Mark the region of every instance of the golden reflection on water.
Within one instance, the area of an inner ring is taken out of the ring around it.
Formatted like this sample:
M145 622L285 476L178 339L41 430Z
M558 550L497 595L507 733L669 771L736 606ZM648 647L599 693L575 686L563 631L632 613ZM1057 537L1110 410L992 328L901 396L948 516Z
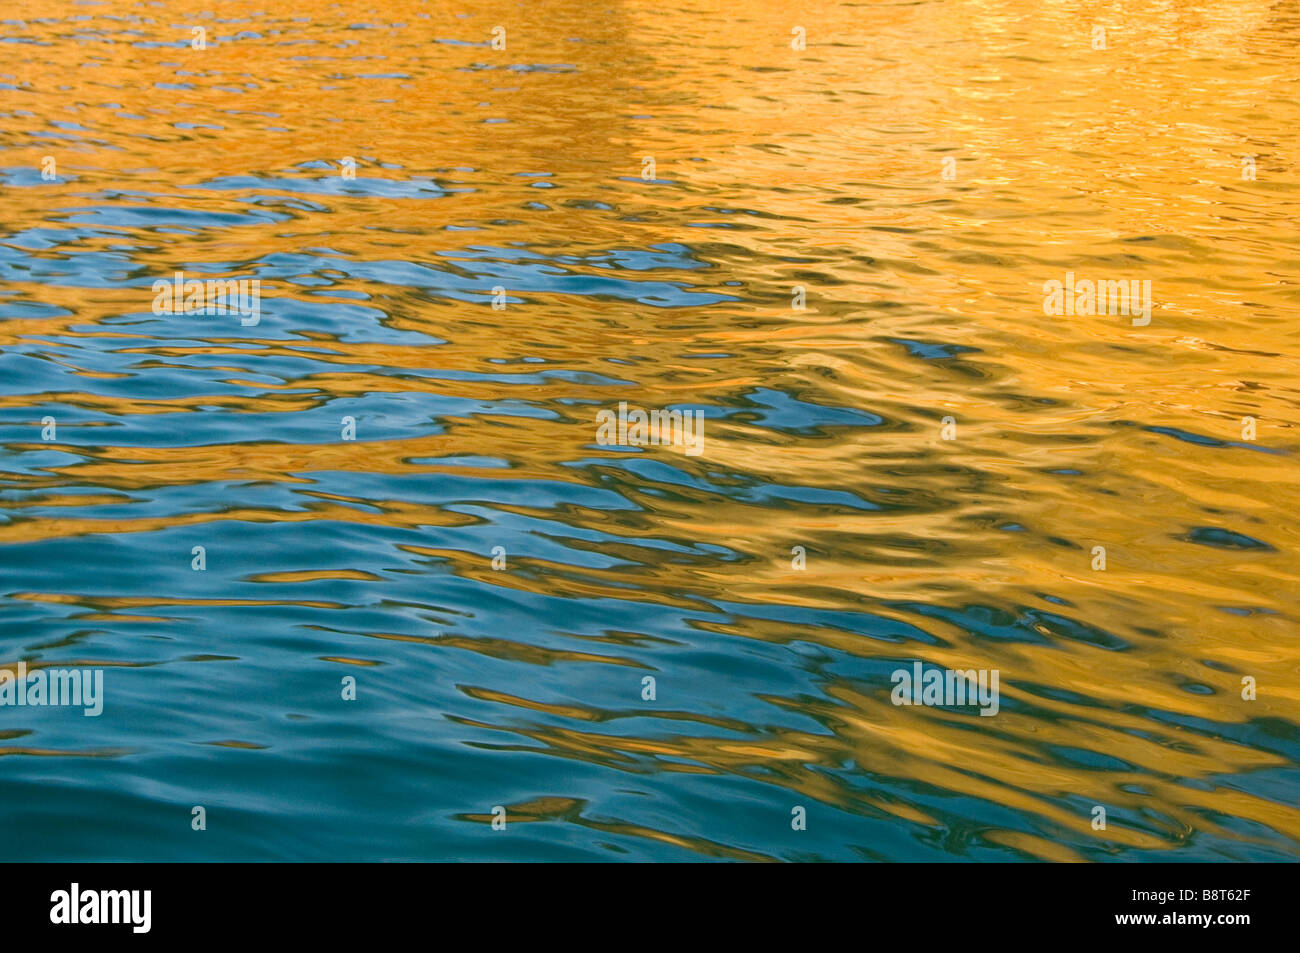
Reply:
M1295 494L1297 13L1274 2L1112 4L992 2L827 4L547 4L295 3L293 15L249 2L222 3L207 52L136 41L188 41L188 19L161 8L112 0L89 10L100 33L72 43L64 4L29 3L24 34L46 43L4 47L6 166L39 168L42 155L57 154L62 182L5 190L7 230L62 227L92 206L238 216L186 232L100 222L98 233L33 257L123 253L122 276L167 276L187 262L250 262L322 248L315 270L333 280L322 300L289 280L264 279L263 297L381 308L384 326L425 340L311 330L286 340L273 316L254 329L219 323L171 342L119 319L149 307L141 285L7 284L67 314L0 322L0 347L42 342L84 390L0 397L7 421L56 403L129 419L176 413L295 414L343 397L432 393L471 402L529 401L546 416L443 415L441 432L357 441L287 442L250 427L218 445L116 444L113 428L67 423L78 457L5 479L38 495L14 502L0 533L4 545L242 519L252 524L322 520L413 528L474 525L479 517L425 502L346 495L324 473L473 478L496 510L551 521L557 540L617 559L608 567L521 555L501 574L485 552L403 545L414 564L436 564L512 598L619 599L697 613L719 603L865 612L928 632L932 644L896 644L847 629L722 613L696 633L1002 672L1003 709L995 719L890 704L888 692L828 673L817 697L772 692L765 701L809 715L820 731L737 722L721 741L719 712L606 707L529 688L527 666L654 666L639 653L651 633L612 633L585 653L533 643L524 632L360 633L517 662L515 682L457 689L500 710L497 721L447 716L500 735L499 750L537 751L625 772L693 772L752 778L855 813L942 828L930 802L847 782L842 765L1001 805L1078 835L1068 843L990 822L980 837L1029 857L1075 861L1093 834L1085 804L1123 805L1143 826L1114 823L1097 842L1113 853L1179 846L1203 830L1250 841L1225 815L1300 839L1295 803L1218 783L1224 777L1296 766L1282 754L1188 724L1241 725L1261 718L1294 740L1300 713ZM670 307L581 291L514 290L506 312L488 308L488 279L472 301L349 275L330 260L425 263L477 277L475 248L521 246L574 275L597 280L607 250L684 245L710 268L617 276L671 282L735 300ZM704 456L648 450L698 482L652 493L593 441L592 407L630 398L607 378L634 379L638 406L738 403L756 388L881 416L882 424L781 431L755 415L709 416ZM1156 306L1148 328L1114 317L1044 317L1041 284L1066 272L1151 279ZM574 823L740 860L783 853L588 815L582 801L542 789L511 817ZM157 515L122 494L223 481L267 481L297 490L298 510L231 499L229 509ZM136 375L212 356L228 390L206 396L131 389L79 351L94 340L137 356ZM107 616L156 606L342 605L310 587L299 600L94 595L54 576L47 591L7 591L9 600L71 602ZM360 178L436 181L451 194L424 197L284 191L274 181L325 175L302 164L358 156ZM501 483L585 484L599 475L639 508L530 505L497 496ZM847 490L881 509L779 505L725 490L742 483ZM324 569L304 553L301 566L268 567L249 581L298 585L378 578L372 565ZM1265 542L1269 549L1197 545L1187 534L1210 525ZM258 365L308 354L314 370L280 382ZM531 355L580 376L523 381ZM984 614L1002 635L972 632L969 615L918 613L918 606ZM81 124L66 141L31 137L57 120ZM905 341L945 344L949 357L917 360ZM1060 751L1096 752L1123 768L1104 770ZM509 25L507 52L483 46L496 23ZM338 664L378 664L351 640ZM461 465L463 455L509 461L499 470ZM790 27L806 26L808 50L790 50ZM791 311L792 286L807 287L808 311ZM1258 419L1257 444L1241 442L1244 416ZM57 520L24 517L31 505L60 508ZM1257 156L1258 181L1241 180L1244 154ZM1107 50L1090 48L1093 24L1107 25ZM641 181L642 157L654 156L659 183ZM1241 699L1242 675L1258 680L1258 700ZM1107 547L1106 572L1091 570L1093 546ZM794 545L807 547L807 570L791 571ZM942 417L956 418L958 439L940 440ZM327 215L293 209L294 198L327 206ZM943 156L956 158L956 182L941 179ZM261 184L195 187L247 175ZM117 504L112 520L77 510ZM666 559L662 540L692 548ZM740 555L719 561L702 544Z

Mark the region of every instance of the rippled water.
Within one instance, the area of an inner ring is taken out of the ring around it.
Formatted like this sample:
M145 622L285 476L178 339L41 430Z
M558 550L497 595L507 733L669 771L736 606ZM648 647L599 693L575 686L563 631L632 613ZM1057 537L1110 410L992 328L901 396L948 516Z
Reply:
M0 444L0 663L104 670L104 710L0 707L0 854L9 859L398 859L1277 860L1300 856L1300 648L1297 644L1297 140L1300 7L1282 2L1035 3L1018 0L727 5L294 2L293 13L228 1L216 13L115 0L9 8L0 46ZM705 451L601 445L595 415L618 406L703 410ZM892 704L893 671L924 666L1000 672L1000 711ZM260 279L261 319L153 312L152 282L174 275ZM1152 282L1152 317L1044 314L1044 283L1067 276Z

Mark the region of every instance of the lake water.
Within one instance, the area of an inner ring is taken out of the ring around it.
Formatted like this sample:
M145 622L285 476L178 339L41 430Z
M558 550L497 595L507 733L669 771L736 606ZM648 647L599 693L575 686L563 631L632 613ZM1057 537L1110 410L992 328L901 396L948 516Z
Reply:
M207 13L114 0L10 7L0 35L0 667L103 675L100 715L69 705L0 705L0 858L8 860L1294 860L1300 857L1300 660L1297 547L1300 13L1260 0L1118 6L1019 0L826 3L291 3L224 2ZM175 277L259 281L256 312L201 314L154 305ZM899 677L948 670L998 675L996 704L897 704ZM637 441L636 412L698 411L699 443ZM1082 304L1084 283L1132 292L1117 309ZM1072 292L1068 308L1051 306L1051 281ZM634 430L599 429L621 407Z

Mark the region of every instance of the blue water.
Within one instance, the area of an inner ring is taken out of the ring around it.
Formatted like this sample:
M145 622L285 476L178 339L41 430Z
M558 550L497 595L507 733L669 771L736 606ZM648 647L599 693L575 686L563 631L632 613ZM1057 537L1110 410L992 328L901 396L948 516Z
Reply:
M1035 55L1083 14L1015 4L832 5L812 16L805 56L789 48L792 13L755 6L746 15L555 4L436 14L418 2L263 12L241 3L207 16L209 48L189 48L189 13L108 2L57 18L4 21L0 106L0 669L103 671L103 712L0 704L0 860L868 860L1292 860L1300 856L1300 656L1296 648L1294 221L1294 84L1276 82L1271 54L1294 53L1294 31L1263 9L1125 12L1117 34L1155 39L1108 62ZM1153 280L1159 305L1149 329L1110 315L1069 321L1044 316L1039 287L1066 272ZM914 665L1000 673L1000 707L895 705L894 674ZM620 406L703 414L703 449L601 443L597 413ZM261 316L154 313L154 280L258 279ZM1208 87L1196 128L1170 126L1169 89ZM1158 85L1176 40L1199 51L1182 84ZM1260 180L1238 179L1242 149L1260 153ZM496 23L511 24L507 51L489 44ZM939 174L948 153L961 157L956 183Z

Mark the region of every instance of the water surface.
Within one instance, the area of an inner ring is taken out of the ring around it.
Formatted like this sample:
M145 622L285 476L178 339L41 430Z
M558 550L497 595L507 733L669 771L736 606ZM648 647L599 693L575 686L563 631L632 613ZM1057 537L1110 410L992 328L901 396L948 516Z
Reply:
M53 860L1294 860L1300 853L1300 646L1297 642L1297 171L1299 11L1282 2L1041 3L1015 0L777 4L306 2L200 7L112 1L11 7L0 34L0 664L103 669L105 712L0 707L0 858ZM914 664L1000 672L1000 711L893 705L891 673ZM705 451L600 445L595 414L619 404L704 411ZM186 275L260 279L262 319L153 313L153 280ZM1042 285L1065 276L1152 282L1152 318L1044 315Z

